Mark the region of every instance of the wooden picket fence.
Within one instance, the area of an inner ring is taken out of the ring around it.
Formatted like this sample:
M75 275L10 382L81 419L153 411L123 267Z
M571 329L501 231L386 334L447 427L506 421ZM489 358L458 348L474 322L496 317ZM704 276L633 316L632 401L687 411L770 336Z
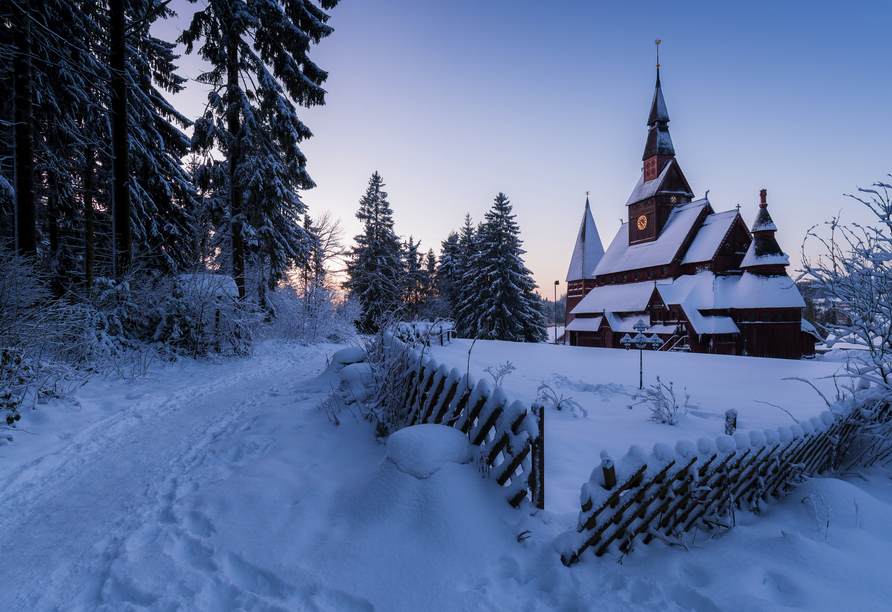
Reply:
M844 416L826 411L819 417L790 427L720 436L714 439L702 438L695 444L684 440L673 447L659 442L648 455L640 446L633 446L627 454L615 463L606 453L602 453L601 469L593 471L591 479L582 486L582 503L576 531L568 533L563 545L562 560L566 566L577 562L584 551L593 546L596 556L602 556L614 542L622 553L629 552L639 539L644 545L656 537L670 544L685 546L681 535L697 527L712 529L733 527L735 510L744 506L758 512L760 501L767 496L787 489L789 485L805 476L836 467L856 438L857 426Z
M482 457L490 476L505 488L508 501L516 507L527 497L537 508L544 508L544 433L543 406L535 402L530 409L520 401L510 402L503 387L492 388L485 379L475 382L469 374L463 374L456 368L451 369L418 351L412 351L405 373L407 380L403 404L409 415L406 425L433 423L452 426L467 434L471 443L482 449Z

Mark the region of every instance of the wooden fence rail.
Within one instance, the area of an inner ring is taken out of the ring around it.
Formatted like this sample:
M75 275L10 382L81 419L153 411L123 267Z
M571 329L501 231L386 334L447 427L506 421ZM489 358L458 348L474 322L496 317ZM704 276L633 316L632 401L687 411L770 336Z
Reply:
M655 537L668 542L681 544L680 535L696 527L712 528L733 526L735 509L745 505L757 512L761 499L788 487L793 480L836 466L853 439L858 427L840 415L825 410L820 417L789 427L701 439L696 443L682 441L673 446L658 442L649 454L636 444L616 464L606 453L602 453L601 470L593 471L591 479L581 487L581 506L576 531L565 534L562 544L562 561L566 566L577 562L584 551L593 546L596 556L602 556L615 541L621 552L629 552L639 538L645 545Z
M544 509L544 413L542 404L534 403L530 409L520 401L510 402L503 387L491 388L486 380L475 381L469 374L463 374L456 368L451 369L419 351L414 351L407 361L405 395L403 403L409 415L406 425L434 423L452 426L467 434L471 443L481 448L482 456L490 476L505 488L508 501L516 508L527 496L536 507Z

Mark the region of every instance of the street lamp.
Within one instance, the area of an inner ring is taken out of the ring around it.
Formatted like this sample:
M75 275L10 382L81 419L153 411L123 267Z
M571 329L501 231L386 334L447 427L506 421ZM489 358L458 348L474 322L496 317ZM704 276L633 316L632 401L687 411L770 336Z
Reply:
M639 350L639 390L643 389L643 348L649 344L655 349L663 343L657 334L648 337L643 333L648 327L641 319L632 327L637 333L635 337L631 337L627 333L621 338L620 343L624 345L628 351L633 343Z
M557 344L557 323L558 319L557 310L556 292L559 282L557 279L554 283L554 300L553 304L554 308L554 343Z

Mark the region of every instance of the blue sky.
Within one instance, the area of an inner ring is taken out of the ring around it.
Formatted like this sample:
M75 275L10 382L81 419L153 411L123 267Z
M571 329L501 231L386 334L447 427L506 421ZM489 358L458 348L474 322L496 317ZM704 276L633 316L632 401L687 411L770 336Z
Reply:
M870 221L870 217L844 195L892 174L888 27L892 20L892 2L619 2L471 0L432 3L408 0L344 1L331 12L335 33L312 51L312 59L329 72L327 105L299 112L316 136L302 145L316 188L302 195L314 215L324 209L341 218L350 238L362 230L354 216L371 174L377 170L386 182L398 234L422 240L422 249L435 248L468 214L480 221L500 191L509 195L520 226L526 262L545 295L552 296L554 279L564 282L587 191L602 240L607 247L626 214L624 204L638 179L655 76L655 38L661 38L661 76L677 158L698 198L706 192L717 212L739 205L748 225L756 216L760 188L768 189L769 210L779 228L778 239L797 269L805 231L841 213L843 220ZM196 83L175 102L191 118L200 113L207 93ZM182 74L193 78L201 70L195 57L183 57ZM176 0L171 5L185 20L196 5ZM163 26L175 32L176 21Z

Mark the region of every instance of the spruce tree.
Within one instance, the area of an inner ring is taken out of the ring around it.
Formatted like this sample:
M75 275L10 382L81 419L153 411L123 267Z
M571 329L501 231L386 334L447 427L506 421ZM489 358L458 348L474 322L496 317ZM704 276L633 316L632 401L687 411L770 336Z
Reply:
M476 236L475 251L470 258L463 279L463 300L459 307L459 317L466 336L498 340L537 342L545 340L545 325L531 271L527 269L521 257L524 253L510 202L505 194L499 193Z
M458 233L452 230L446 240L441 242L441 250L434 278L434 282L438 305L437 314L440 316L455 319L454 310L459 301L459 291L461 284L463 258L460 250Z
M404 305L405 318L411 321L420 315L426 300L426 293L424 277L423 256L419 254L418 248L421 242L416 243L411 235L408 242L403 245L403 294L402 301Z
M212 86L207 113L196 124L192 144L207 153L205 168L198 173L202 188L213 193L209 200L216 213L217 230L229 238L226 246L240 298L245 296L245 266L249 258L260 271L259 298L264 301L264 292L284 276L289 266L305 264L312 239L299 223L306 209L297 192L315 186L306 170L306 159L298 145L313 134L297 117L294 103L306 107L324 104L326 73L307 57L310 46L331 34L327 14L309 0L208 0L204 9L195 13L192 22L181 38L189 53L200 40L199 54L213 67L199 79ZM216 147L223 155L222 163L214 161L208 153ZM320 0L321 9L332 9L339 0Z
M370 179L368 188L361 200L356 217L363 223L364 231L355 237L356 245L353 249L347 264L348 280L345 285L352 297L358 300L364 311L357 324L359 330L366 333L375 333L383 321L399 307L403 288L401 283L402 275L401 248L400 243L393 229L393 216L381 176L375 171Z

